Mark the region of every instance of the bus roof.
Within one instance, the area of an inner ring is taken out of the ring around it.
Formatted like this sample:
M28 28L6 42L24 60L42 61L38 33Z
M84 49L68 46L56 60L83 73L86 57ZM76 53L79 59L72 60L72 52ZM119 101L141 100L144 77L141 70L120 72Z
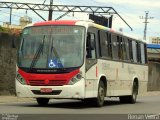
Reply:
M94 21L90 20L86 21L82 20L52 20L54 21L49 21L37 22L29 25L26 27L33 26L38 26L53 25L74 25L89 26L93 26L100 29L108 31L115 32L120 34L120 32L119 32L107 27L94 23Z
M33 26L37 26L50 25L73 25L77 24L75 23L79 21L75 20L54 20L52 21L48 21L38 22L34 24L33 25Z

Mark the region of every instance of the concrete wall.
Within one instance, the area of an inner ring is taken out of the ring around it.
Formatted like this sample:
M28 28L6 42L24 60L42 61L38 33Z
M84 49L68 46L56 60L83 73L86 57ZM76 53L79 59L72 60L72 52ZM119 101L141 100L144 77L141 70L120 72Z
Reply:
M160 63L153 62L149 62L149 76L148 87L148 91L160 91Z
M5 95L11 94L15 94L15 82L14 82L16 66L16 58L17 48L14 47L16 46L14 45L19 44L19 37L15 37L14 35L10 35L6 33L0 33L0 95L4 94Z

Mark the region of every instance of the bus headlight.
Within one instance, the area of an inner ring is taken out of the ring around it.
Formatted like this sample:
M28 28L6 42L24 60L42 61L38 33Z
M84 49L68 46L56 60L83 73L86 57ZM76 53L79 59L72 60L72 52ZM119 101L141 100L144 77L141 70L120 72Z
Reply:
M73 85L74 84L82 79L82 73L81 72L79 73L72 78L69 82L68 85Z
M26 85L26 82L22 76L18 73L17 72L16 78L22 85Z

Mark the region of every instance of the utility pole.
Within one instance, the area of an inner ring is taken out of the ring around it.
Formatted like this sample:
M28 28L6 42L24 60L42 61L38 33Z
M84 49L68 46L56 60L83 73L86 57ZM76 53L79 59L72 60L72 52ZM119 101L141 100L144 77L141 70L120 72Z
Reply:
M12 22L11 24L12 20L12 8L10 8L10 18L9 23L11 26Z
M141 19L145 19L146 20L142 23L145 23L144 31L144 35L143 39L146 40L147 28L147 26L148 22L149 24L148 19L153 19L153 17L148 17L149 11L145 11L145 18L142 16L140 16Z
M52 20L53 9L52 8L53 4L53 0L50 0L50 4L49 13L48 20Z

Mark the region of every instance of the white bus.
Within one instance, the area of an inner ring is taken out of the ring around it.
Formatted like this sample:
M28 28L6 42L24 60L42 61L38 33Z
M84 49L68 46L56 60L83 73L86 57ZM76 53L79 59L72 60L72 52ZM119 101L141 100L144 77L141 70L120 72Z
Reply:
M103 106L105 97L119 97L121 102L135 103L138 94L141 90L141 88L146 88L148 79L148 69L147 62L146 45L144 42L133 39L111 29L94 23L90 21L62 20L55 21L48 21L35 23L24 28L22 33L21 44L18 52L17 65L17 72L15 80L16 84L16 94L20 97L25 97L36 98L38 105L48 105L49 99L62 98L80 99L92 103L97 106Z

